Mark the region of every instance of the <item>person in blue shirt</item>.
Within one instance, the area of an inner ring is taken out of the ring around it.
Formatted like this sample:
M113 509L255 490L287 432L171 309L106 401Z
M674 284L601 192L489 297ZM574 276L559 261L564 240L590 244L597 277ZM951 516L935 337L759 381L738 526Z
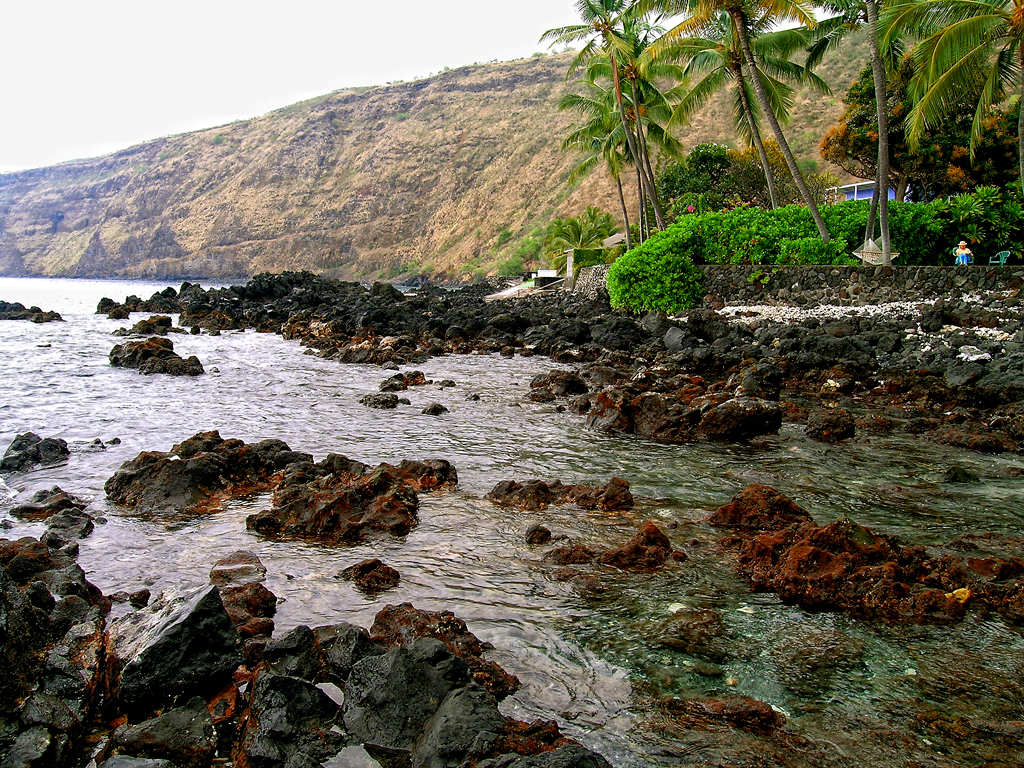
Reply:
M958 247L954 250L955 262L956 265L967 265L971 263L973 259L973 254L967 246L966 241L960 241Z

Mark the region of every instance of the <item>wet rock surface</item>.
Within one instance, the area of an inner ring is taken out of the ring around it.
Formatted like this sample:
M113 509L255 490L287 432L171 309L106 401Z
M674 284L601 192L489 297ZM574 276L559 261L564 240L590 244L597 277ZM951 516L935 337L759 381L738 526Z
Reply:
M525 510L542 510L551 505L575 504L584 509L592 510L597 509L605 511L631 509L634 503L633 497L629 490L629 483L619 478L612 478L604 487L591 487L580 485L564 485L558 480L548 483L541 480L529 480L523 483L512 480L500 482L484 497L495 504Z
M182 376L196 376L205 374L205 370L196 356L184 359L174 352L173 344L168 338L152 337L145 340L116 345L109 354L110 364L116 367L133 368L144 374L164 374Z
M32 432L17 435L5 452L0 462L0 469L4 472L14 472L25 471L37 465L46 465L58 463L66 460L71 455L67 442L60 438L42 438Z
M453 613L421 611L408 604L389 606L379 613L370 631L345 623L314 628L299 626L280 637L268 639L260 656L243 658L241 629L259 611L233 612L221 596L262 585L266 570L255 554L239 551L226 556L210 570L215 585L163 593L149 604L106 622L111 603L86 581L73 556L31 538L13 542L0 539L0 613L4 620L0 654L8 673L0 677L0 745L7 765L45 765L63 768L82 764L90 752L99 765L127 768L204 768L228 759L238 766L318 765L347 750L406 765L441 766L493 760L502 765L536 756L540 765L607 766L603 759L561 735L554 722L525 723L501 715L497 701L518 688L517 679L483 656L487 649ZM69 622L68 600L81 606Z
M64 321L59 313L51 311L43 311L38 306L26 307L19 302L8 302L0 300L0 320L26 320L38 324Z
M206 290L190 283L154 295L148 302L129 296L122 305L106 299L97 310L180 312L179 324L196 329L256 328L299 340L315 354L344 363L369 363L395 368L447 353L541 354L577 367L535 377L527 400L558 404L584 416L591 429L669 442L754 441L776 434L782 421L796 421L827 443L855 437L836 398L857 398L862 413L851 413L855 421L878 424L884 409L894 429L912 429L928 439L983 452L1017 451L1024 436L1024 420L1013 408L1024 396L1024 327L1013 284L982 301L968 292L971 285L988 285L988 278L976 275L952 292L929 289L918 303L902 301L873 314L861 287L865 277L853 271L850 286L824 289L809 297L788 291L771 293L772 308L732 308L711 296L704 306L671 318L656 313L638 320L612 313L602 292L541 296L485 303L486 285L451 291L427 284L408 297L384 283L371 286L333 281L307 273L260 274L244 285ZM400 404L395 392L420 384L414 372L395 375L362 401L370 407L393 408ZM843 276L826 270L806 278L830 286ZM910 272L895 274L910 292L923 287ZM909 404L929 410L927 421L910 415ZM781 397L804 399L809 409L795 408ZM847 306L814 306L819 299ZM747 283L736 283L733 293L745 293Z
M802 509L773 489L758 485L750 486L712 516L711 523L736 529L737 533L722 540L723 547L736 548L738 569L755 590L776 592L783 600L794 602L810 610L840 610L860 618L898 622L947 623L961 620L970 609L1000 613L1014 623L1024 614L1024 563L1012 539L1000 547L998 537L986 540L1001 556L975 557L962 555L952 543L931 553L923 547L903 545L893 537L878 534L845 517L820 527Z
M310 460L311 456L291 451L283 441L270 439L247 445L242 440L221 438L217 431L199 433L164 452L153 451L140 453L138 457L125 463L104 485L107 496L116 503L144 512L190 509L222 499L267 488L289 464Z

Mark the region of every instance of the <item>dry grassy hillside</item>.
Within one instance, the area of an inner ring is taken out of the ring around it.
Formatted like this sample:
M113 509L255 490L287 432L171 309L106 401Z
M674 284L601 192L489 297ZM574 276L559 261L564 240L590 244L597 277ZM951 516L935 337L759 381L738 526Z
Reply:
M0 275L124 276L166 279L239 277L266 270L305 269L358 280L421 273L454 278L496 271L518 244L555 216L578 213L589 203L618 212L614 187L604 173L597 172L573 190L564 181L578 157L558 148L572 117L556 110L558 99L572 86L563 81L569 54L453 69L424 80L368 89L342 91L224 127L161 139L100 158L0 176ZM857 65L822 69L838 94L831 102L812 96L796 114L791 129L803 156L817 158L816 142L841 111L840 97L864 59L857 54ZM690 145L706 140L729 141L725 107L714 103L682 138Z

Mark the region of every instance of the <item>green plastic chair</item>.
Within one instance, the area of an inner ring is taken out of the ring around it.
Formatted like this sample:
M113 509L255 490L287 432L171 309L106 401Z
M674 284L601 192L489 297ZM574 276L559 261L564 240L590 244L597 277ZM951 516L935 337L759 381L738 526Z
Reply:
M990 258L989 263L990 265L999 264L1000 266L1004 266L1010 254L1010 250L1005 250L999 252Z

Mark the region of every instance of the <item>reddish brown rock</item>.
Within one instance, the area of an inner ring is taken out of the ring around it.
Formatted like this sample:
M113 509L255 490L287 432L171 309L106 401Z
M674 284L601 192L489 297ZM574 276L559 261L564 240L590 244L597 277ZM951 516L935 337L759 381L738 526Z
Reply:
M315 465L294 465L275 490L272 509L247 517L247 528L269 535L309 537L328 542L356 542L368 529L400 535L408 533L417 522L418 499L414 485L394 466L383 464L366 474L332 470L334 461Z
M627 482L618 478L612 478L605 486L593 487L578 485L565 485L557 480L550 484L540 480L529 480L524 483L510 480L500 482L484 497L493 503L524 510L542 510L553 504L563 504L574 503L585 509L599 509L605 511L628 509L633 507L634 501Z
M765 531L744 539L740 533L739 569L755 589L774 592L785 600L813 610L840 610L861 618L934 623L958 622L972 605L998 611L1012 621L1019 620L1024 584L1024 560L1010 552L1004 557L970 557L958 552L947 552L931 558L923 547L904 546L892 537L877 534L845 517L821 528L809 519L778 528L770 516ZM793 504L772 489L760 490L759 495L772 497L783 508ZM724 518L743 521L743 516L724 513L728 506L719 511ZM959 542L961 548L977 547L973 541ZM758 528L749 527L746 535Z
M774 530L798 523L803 523L811 520L810 515L794 502L775 489L758 483L749 485L728 503L719 508L708 520L710 525L750 530Z
M518 690L521 684L515 676L507 672L494 662L483 659L483 653L492 646L482 642L470 631L464 622L449 611L434 612L417 609L407 602L399 605L388 605L377 614L369 631L372 640L382 647L388 649L404 645L419 637L432 637L438 639L453 653L466 661L476 682L482 685L499 701Z
M343 578L354 581L358 588L367 592L380 592L397 586L400 580L400 575L398 571L388 566L378 559L367 559L345 569L340 572Z
M218 502L222 499L266 489L279 480L278 473L292 462L312 460L309 455L291 451L286 444L278 440L265 440L251 445L236 439L224 440L216 430L197 434L175 446L168 452L142 452L136 458L122 464L119 470L103 485L109 499L119 504L147 512L170 510L188 510Z
M744 397L736 397L712 408L701 418L698 428L699 433L707 439L719 441L741 441L764 435L777 433L781 425L782 410L778 403L758 398Z
M597 558L600 563L617 567L626 570L649 571L662 566L672 553L672 546L666 535L652 522L646 522L641 527L637 535L623 546L605 551Z
M576 544L571 544L554 548L544 555L544 560L560 565L584 564L592 562L597 558L597 553L592 549L584 545Z
M775 710L767 703L744 696L737 696L724 699L711 699L700 703L706 713L712 717L721 719L741 729L758 733L768 733L781 727L785 724L785 716Z
M958 428L937 431L934 438L942 444L954 446L985 453L991 453L995 454L1016 451L1016 443L1006 435L997 431L991 431L980 428L971 430Z
M847 410L840 408L822 408L813 410L810 414L804 431L810 438L826 442L835 442L854 437L856 432L856 424L854 418Z

